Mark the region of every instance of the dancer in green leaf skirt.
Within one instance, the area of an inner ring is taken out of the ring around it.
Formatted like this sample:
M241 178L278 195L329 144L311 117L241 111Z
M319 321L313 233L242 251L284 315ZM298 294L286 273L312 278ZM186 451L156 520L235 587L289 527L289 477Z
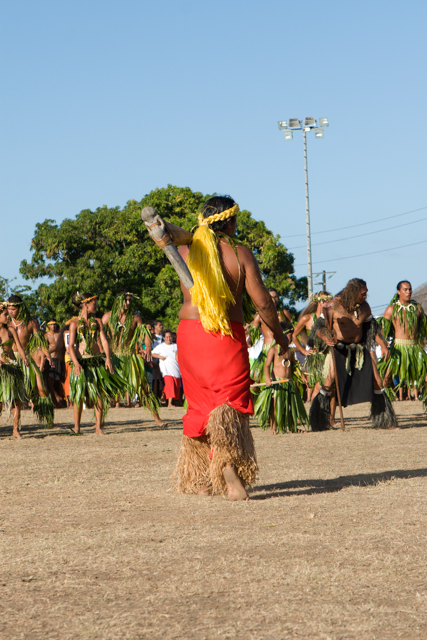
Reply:
M0 303L0 411L5 410L9 416L13 407L13 437L20 439L21 437L19 431L20 425L21 403L27 401L27 396L23 371L20 365L15 358L13 347L15 347L21 358L24 367L28 368L29 363L16 331L15 327L8 327L9 316L7 310L7 303Z
M159 404L150 387L144 364L144 358L148 364L152 362L151 352L152 338L150 331L142 321L138 311L139 297L127 291L120 291L117 295L112 310L103 315L102 320L110 340L113 363L115 367L127 384L127 391L132 399L137 395L141 404L150 410L157 425L164 426L158 414Z
M39 421L52 428L54 420L54 405L43 379L43 372L46 360L51 366L52 362L46 338L40 330L39 322L36 318L32 317L23 299L17 295L11 295L6 303L9 316L9 326L15 329L28 361L28 366L24 365L16 343L14 346L15 356L22 369L25 381L27 397L32 402L34 411Z
M403 385L407 386L409 395L411 386L414 391L415 399L426 399L427 354L423 350L424 343L427 337L427 320L421 305L412 299L412 290L411 283L407 281L400 281L397 286L397 292L386 309L383 317L379 320L383 333L387 339L394 338L390 351L390 358L386 361L383 357L377 366L383 379L390 399L394 399L395 395L392 389L393 381L398 379L397 389L402 400Z
M73 297L73 303L80 311L79 316L71 320L70 325L69 354L72 361L72 368L70 376L70 399L73 404L74 416L74 432L79 434L83 403L94 408L96 420L95 427L95 432L98 436L103 434L102 428L109 406L110 398L120 395L126 391L126 381L115 371L111 359L109 344L101 320L93 316L97 310L97 296L89 293L81 294L77 292Z
M289 348L285 351L278 345L274 345L268 352L265 364L265 387L263 384L255 402L255 414L261 427L265 429L269 427L272 434L298 431L298 424L308 426L308 418L302 398L304 382L299 364L295 357L294 349ZM281 326L285 334L290 332L294 329L291 324L282 322Z

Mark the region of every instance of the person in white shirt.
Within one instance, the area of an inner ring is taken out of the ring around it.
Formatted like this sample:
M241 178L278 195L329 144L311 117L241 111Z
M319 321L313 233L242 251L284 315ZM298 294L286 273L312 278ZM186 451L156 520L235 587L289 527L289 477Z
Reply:
M164 392L167 399L169 408L173 407L173 400L180 400L181 375L177 359L177 346L173 341L172 335L171 331L165 331L164 336L164 341L156 346L152 351L152 357L159 359L160 370L163 376L164 382Z

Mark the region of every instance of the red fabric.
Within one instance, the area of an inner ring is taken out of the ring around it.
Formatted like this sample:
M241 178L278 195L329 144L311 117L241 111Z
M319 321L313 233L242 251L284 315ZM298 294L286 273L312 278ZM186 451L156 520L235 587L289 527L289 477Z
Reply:
M223 404L227 404L244 414L254 414L253 405L250 389L250 368L244 326L236 322L231 322L234 338L209 333L204 330L199 320L181 320L177 333L178 361L182 376L184 391L188 404L187 414L183 417L184 435L192 437L203 435L211 411Z
M69 362L65 361L65 368L66 374L64 384L63 382L64 393L66 397L69 397L70 393L69 388L70 383L71 365Z
M176 378L172 376L166 375L164 378L164 387L163 391L165 395L166 399L171 399L170 398L179 400L180 396L180 378Z

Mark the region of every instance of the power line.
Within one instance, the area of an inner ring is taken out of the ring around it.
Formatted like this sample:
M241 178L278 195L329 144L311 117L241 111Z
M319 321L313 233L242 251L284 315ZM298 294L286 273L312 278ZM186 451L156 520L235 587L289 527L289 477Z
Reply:
M417 242L381 250L360 254L339 258L323 260L320 262L313 264L322 264L326 262L345 260L354 258L359 257L376 254L389 251L410 247L425 243L427 242L427 240ZM296 267L306 266L304 263L293 266Z
M427 216L425 218L395 226L366 233L344 238L327 241L313 244L313 246L317 246L326 244L331 243L345 241L366 236L369 236L376 233L381 233L389 230L393 230L402 227L417 223L423 221L427 220ZM293 250L306 247L306 245L301 245L297 247L288 247L288 250L293 251Z
M312 232L312 235L317 234L326 233L330 233L336 231L344 230L357 227L375 223L380 221L389 220L398 217L408 215L412 213L427 209L427 205L418 209L399 214L393 216L389 216L371 221L348 226L334 229L315 232ZM286 237L287 238L299 237L307 235L304 233L298 234L287 236ZM282 236L280 237L284 237L286 236Z

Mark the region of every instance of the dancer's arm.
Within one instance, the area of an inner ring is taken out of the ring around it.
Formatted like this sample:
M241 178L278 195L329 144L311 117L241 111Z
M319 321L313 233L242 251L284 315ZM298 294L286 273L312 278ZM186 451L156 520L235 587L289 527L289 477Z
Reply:
M104 330L103 325L101 320L97 319L98 324L100 332L100 338L104 351L106 358L105 368L112 374L114 374L114 369L113 365L111 361L111 357L109 344Z
M243 259L243 263L245 275L245 287L257 310L261 319L272 332L276 341L282 348L286 350L288 346L288 338L283 334L278 317L276 308L269 293L263 284L262 279L257 262L251 252L244 247L239 247L239 254ZM240 250L245 249L245 251Z

